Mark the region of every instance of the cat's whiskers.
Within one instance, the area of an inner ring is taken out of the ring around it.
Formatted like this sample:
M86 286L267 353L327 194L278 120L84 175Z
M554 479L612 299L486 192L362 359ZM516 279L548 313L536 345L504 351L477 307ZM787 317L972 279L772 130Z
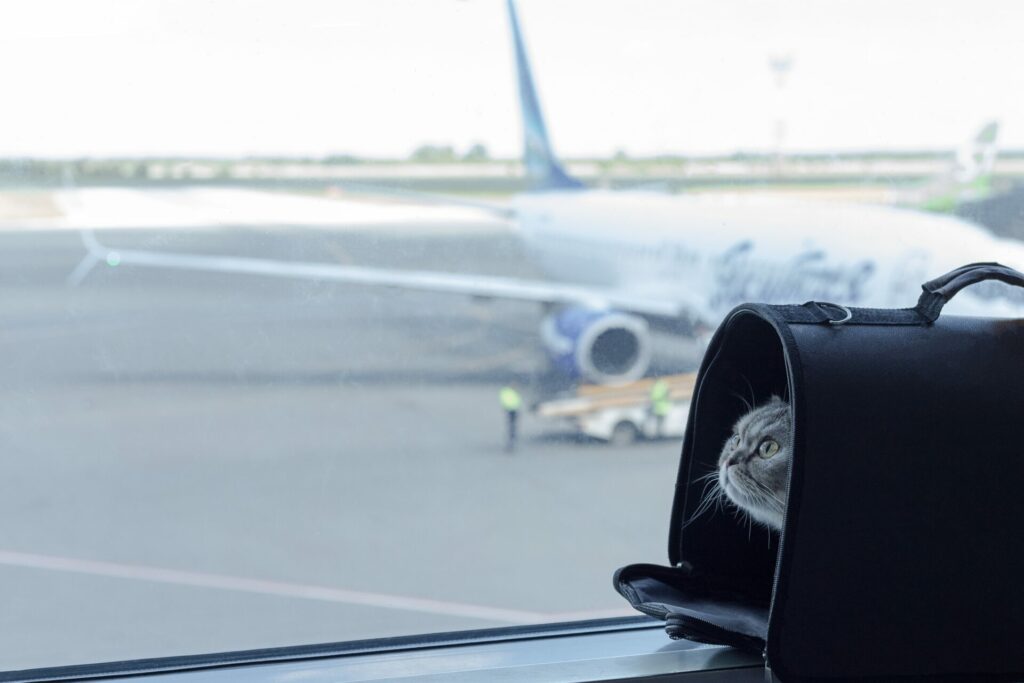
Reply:
M688 521L684 524L684 528L712 507L721 494L720 488L716 486L718 472L715 470L698 478L697 481L705 480L705 484L702 492L701 499L695 511Z
M764 498L765 502L771 502L775 503L780 511L785 507L785 502L781 499L768 487L764 483L752 478L750 480L757 488Z
M737 392L733 391L732 390L731 394L742 402L748 411L753 410L753 405L742 395Z
M752 410L753 406L756 402L756 395L754 391L751 383L747 377L741 373L738 374L744 381L746 383L751 396L750 403L748 403L748 410Z

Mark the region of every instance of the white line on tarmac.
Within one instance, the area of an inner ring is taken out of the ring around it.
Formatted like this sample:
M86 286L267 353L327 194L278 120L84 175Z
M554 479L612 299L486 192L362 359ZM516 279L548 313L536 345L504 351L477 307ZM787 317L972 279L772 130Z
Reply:
M395 595L332 588L312 585L273 581L189 571L0 550L0 565L32 568L106 577L122 578L174 585L218 589L281 597L296 598L461 617L518 624L528 624L554 621L557 615Z

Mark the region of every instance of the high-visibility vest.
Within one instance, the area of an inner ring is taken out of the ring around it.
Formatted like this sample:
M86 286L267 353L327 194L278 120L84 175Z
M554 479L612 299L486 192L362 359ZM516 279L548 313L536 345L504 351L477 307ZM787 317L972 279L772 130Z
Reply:
M652 411L656 416L663 416L667 415L671 407L671 402L669 399L669 387L667 383L659 379L652 386L650 394L650 398Z
M516 390L510 387L503 387L499 392L500 402L503 409L510 412L519 410L522 402L520 395Z

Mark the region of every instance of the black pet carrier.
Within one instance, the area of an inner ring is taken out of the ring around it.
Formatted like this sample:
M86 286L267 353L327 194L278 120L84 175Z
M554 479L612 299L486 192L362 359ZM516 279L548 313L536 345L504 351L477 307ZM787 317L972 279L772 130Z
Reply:
M729 314L710 343L698 375L683 446L670 527L668 567L641 564L624 567L614 574L615 587L638 610L665 620L670 636L762 651L771 674L785 683L803 681L1024 680L1024 385L1024 320L939 316L942 306L966 285L994 279L1024 288L1024 275L997 263L967 265L927 283L915 308L869 309L814 302L798 305L740 305ZM694 517L706 483L698 478L716 468L718 455L744 405L736 396L752 392L760 402L774 394L789 397L793 420L793 453L786 513L781 534L743 524L731 509L711 510Z

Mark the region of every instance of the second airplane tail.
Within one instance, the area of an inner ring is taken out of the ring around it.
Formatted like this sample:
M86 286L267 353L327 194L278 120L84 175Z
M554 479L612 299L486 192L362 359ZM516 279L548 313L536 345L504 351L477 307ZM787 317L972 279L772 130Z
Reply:
M997 121L991 121L981 128L975 136L958 150L953 174L956 181L963 183L972 183L981 180L987 180L992 171L998 151L998 145L999 125Z

